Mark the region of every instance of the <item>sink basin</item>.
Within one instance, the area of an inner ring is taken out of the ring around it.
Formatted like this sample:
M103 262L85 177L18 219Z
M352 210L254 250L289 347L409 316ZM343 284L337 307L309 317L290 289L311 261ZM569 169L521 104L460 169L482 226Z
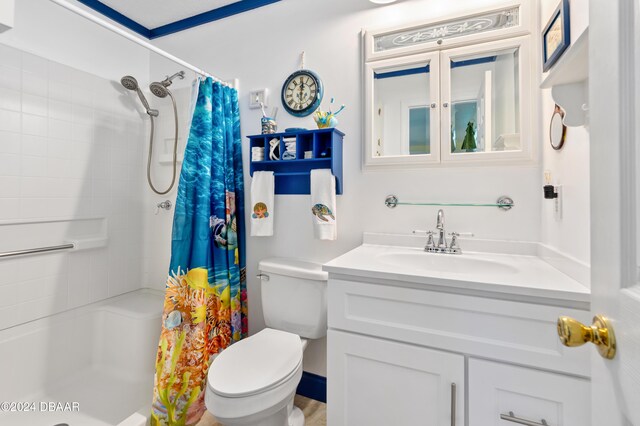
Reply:
M462 274L515 274L519 271L513 266L493 260L479 258L474 255L464 255L437 254L422 252L385 252L375 256L377 262L388 265L395 266L399 268L410 268L435 272Z

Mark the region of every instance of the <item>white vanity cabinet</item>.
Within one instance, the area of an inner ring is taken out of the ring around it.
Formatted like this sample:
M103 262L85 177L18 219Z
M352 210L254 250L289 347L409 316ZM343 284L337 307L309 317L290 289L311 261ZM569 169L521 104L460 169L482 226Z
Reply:
M565 350L557 338L555 323L559 315L569 315L586 322L590 319L587 307L579 304L503 294L484 294L434 285L332 274L330 269L329 283L328 382L328 426L386 425L471 426L541 425L556 426L589 426L589 417L583 409L584 402L589 400L589 350Z
M334 330L330 330L327 335L331 353L329 402L330 411L328 425L358 425L377 426L400 425L464 425L465 356L432 349Z

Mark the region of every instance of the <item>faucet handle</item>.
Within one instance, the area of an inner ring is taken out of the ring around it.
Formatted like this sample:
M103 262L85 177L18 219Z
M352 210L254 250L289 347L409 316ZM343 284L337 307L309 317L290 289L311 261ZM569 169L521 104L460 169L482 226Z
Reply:
M435 245L433 236L435 235L435 231L415 230L412 232L415 234L426 234L428 238L425 248L434 247Z
M450 236L461 237L475 237L475 234L473 233L454 232L453 232L447 234Z

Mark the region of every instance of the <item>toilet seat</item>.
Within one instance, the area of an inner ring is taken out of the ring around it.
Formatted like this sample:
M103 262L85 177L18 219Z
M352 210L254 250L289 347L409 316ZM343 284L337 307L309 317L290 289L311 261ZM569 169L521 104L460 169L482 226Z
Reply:
M225 398L241 398L266 392L289 380L300 370L303 354L303 345L300 337L292 333L266 328L258 333L232 345L215 358L208 372L207 387L214 393Z

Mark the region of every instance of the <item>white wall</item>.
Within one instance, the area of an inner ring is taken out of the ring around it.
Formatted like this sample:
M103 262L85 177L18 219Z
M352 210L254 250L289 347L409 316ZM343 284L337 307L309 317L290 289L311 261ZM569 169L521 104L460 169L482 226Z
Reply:
M437 207L400 207L391 211L382 204L386 195L394 192L402 199L433 201L492 201L501 195L511 195L517 206L507 213L491 208L445 208L448 229L475 233L478 237L538 241L540 229L540 171L538 166L475 168L433 168L424 170L363 173L362 168L362 93L360 32L362 28L386 26L422 19L429 19L501 2L496 0L445 2L434 0L406 0L393 5L378 7L366 0L333 0L322 2L307 0L286 0L257 10L156 40L157 45L225 79L240 78L242 128L243 136L260 132L259 110L248 110L248 90L267 87L270 91L270 105L280 106L279 127L314 127L312 118L297 119L286 114L280 105L279 92L286 76L298 68L300 52L306 50L306 64L323 78L326 90L324 107L332 96L348 107L340 116L340 129L346 133L344 148L344 195L338 198L339 223L338 242L326 242L313 240L308 196L276 196L275 236L268 238L248 238L248 278L250 314L250 331L254 333L263 327L259 282L255 278L259 259L271 256L299 257L325 262L359 245L363 231L409 233L414 229L434 228ZM325 374L324 345L324 341L312 343L305 353L305 370ZM249 152L245 147L245 186L249 188L248 164ZM167 265L163 262L156 267L166 272Z
M135 99L116 81L124 74L148 75L148 52L45 0L20 0L16 5L15 28L0 35L0 251L60 244L71 239L89 237L107 232L108 247L103 249L33 256L0 261L0 329L140 288L142 280L141 185L143 181L142 160L145 130Z
M541 116L541 135L543 170L551 171L553 184L562 185L562 218L558 219L555 214L554 202L550 200L542 200L542 226L541 241L556 250L567 255L588 266L590 262L590 222L589 133L585 127L568 127L565 144L562 150L556 151L550 147L548 132L551 117L555 106L549 89L542 91ZM588 0L572 0L570 4L571 16L571 37L572 43L580 36L588 24ZM540 11L541 32L558 4L557 0L542 0ZM544 177L540 175L541 187Z

